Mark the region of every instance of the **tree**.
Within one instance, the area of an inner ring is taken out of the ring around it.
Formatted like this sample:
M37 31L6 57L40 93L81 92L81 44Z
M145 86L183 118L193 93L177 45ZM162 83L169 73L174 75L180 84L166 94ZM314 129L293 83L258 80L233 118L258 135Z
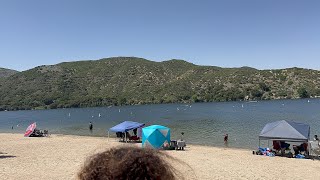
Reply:
M259 83L259 85L260 89L267 92L270 91L270 87L269 87L264 83L263 82Z
M300 87L297 91L300 98L309 98L310 96L305 87Z

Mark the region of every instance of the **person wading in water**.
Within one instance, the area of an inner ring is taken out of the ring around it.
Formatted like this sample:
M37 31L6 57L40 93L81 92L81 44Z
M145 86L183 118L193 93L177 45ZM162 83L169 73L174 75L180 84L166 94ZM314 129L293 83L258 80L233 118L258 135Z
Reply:
M92 122L89 122L89 129L91 133L93 129L93 125Z
M224 142L227 147L228 145L228 134L225 134L224 137Z

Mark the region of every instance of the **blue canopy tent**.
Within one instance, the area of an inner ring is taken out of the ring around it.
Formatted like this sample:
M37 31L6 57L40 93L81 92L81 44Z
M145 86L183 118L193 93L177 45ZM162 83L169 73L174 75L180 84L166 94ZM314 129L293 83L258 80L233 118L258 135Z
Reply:
M151 147L157 149L161 148L164 143L170 143L170 128L164 127L166 126L157 125L154 125L143 128L142 129L142 147Z
M130 121L125 121L109 129L110 131L115 132L121 132L126 134L125 132L135 129L142 127L146 124L142 123L141 123ZM109 137L109 130L108 132L108 139Z
M307 124L296 122L284 120L280 121L278 121L266 124L262 130L259 136L259 148L260 146L260 140L268 140L268 147L269 145L269 140L287 141L292 142L307 142L309 141L310 133L310 126Z

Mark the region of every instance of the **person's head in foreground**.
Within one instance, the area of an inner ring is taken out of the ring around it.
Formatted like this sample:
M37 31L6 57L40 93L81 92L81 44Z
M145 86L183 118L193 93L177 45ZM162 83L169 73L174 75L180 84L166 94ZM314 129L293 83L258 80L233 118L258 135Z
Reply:
M120 147L118 148L112 148L104 152L96 154L89 158L79 173L77 177L81 180L110 180L117 179L115 180L134 179L144 179L149 180L153 179L162 180L171 180L176 179L174 171L172 166L163 159L165 155L162 153L153 149L145 148L144 149L135 147Z

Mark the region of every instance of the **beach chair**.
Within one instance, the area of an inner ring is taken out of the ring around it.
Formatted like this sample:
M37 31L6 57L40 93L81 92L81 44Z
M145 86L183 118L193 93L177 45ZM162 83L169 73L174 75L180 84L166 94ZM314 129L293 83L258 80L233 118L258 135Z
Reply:
M320 156L320 152L319 141L310 141L310 155L314 158L312 159L318 158L316 159L320 159L319 156Z
M39 129L35 129L31 135L28 137L44 137L43 132Z
M43 136L48 137L49 135L49 134L48 130L43 130Z
M184 150L184 149L186 146L186 142L184 140L180 139L181 140L177 140L177 150Z
M140 137L136 136L129 136L128 139L129 137L129 141L140 141Z
M275 154L279 154L281 151L280 141L273 141L273 148L275 152Z
M176 140L172 140L171 139L170 144L171 149L177 149L177 141Z
M120 132L116 132L116 135L118 139L119 137L119 142L122 142L120 141L124 142L124 133Z

